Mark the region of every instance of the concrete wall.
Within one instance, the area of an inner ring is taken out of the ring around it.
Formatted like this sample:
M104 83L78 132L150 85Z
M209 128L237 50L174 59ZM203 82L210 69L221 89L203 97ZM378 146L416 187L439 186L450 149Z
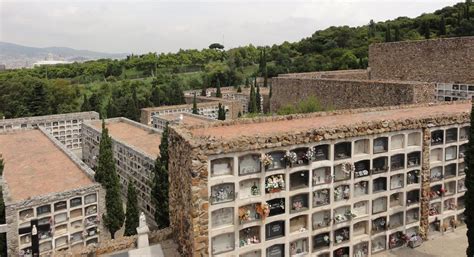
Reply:
M80 131L81 125L84 120L92 120L99 119L99 114L96 112L80 112L76 113L72 113L51 115L8 119L0 119L0 132L24 129L31 129L39 127L44 127L48 133L52 135L69 149L75 150L82 148L82 143L80 137Z
M451 38L416 41L395 42L369 45L369 60L370 74L372 79L386 79L435 82L458 83L474 83L474 37L462 37L458 38Z
M431 83L386 81L358 80L322 79L294 78L278 77L273 80L273 94L270 100L270 111L275 112L281 107L290 104L294 104L311 96L316 97L324 107L328 107L336 109L358 108L406 104L423 103L435 101L435 85Z

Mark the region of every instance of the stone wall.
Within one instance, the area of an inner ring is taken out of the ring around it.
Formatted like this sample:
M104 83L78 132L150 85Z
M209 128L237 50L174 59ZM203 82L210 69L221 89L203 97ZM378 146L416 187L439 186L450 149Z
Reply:
M474 83L474 42L474 37L461 37L416 41L410 41L374 44L370 45L369 50L369 57L370 75L372 79L386 79L437 82L456 83Z
M135 236L122 237L111 240L103 241L98 245L90 245L80 250L74 251L59 251L55 252L54 257L60 257L81 256L88 257L116 253L120 251L131 250L136 248L138 235L133 235ZM148 233L149 241L150 245L157 244L171 238L172 234L171 228L164 228L166 229L151 231Z
M170 213L171 225L175 241L179 246L179 250L182 256L207 256L209 243L208 234L208 206L209 206L207 185L208 177L208 171L207 156L201 153L201 150L189 144L189 138L180 135L174 130L179 127L172 126L170 130L169 141L170 139L169 158L169 178L170 184L169 193Z
M319 78L348 79L365 80L369 79L369 74L368 70L360 69L356 69L358 70L345 70L325 71L313 72L295 73L281 74L277 76L279 77L294 78Z
M209 204L208 195L208 156L251 151L319 142L345 138L361 137L398 131L423 129L423 165L422 170L423 188L421 192L424 198L421 202L422 215L426 210L430 198L426 198L426 193L429 188L429 155L430 133L428 128L457 124L464 124L469 122L470 112L464 112L456 115L446 114L427 115L419 119L409 119L375 120L371 122L359 123L343 126L324 127L316 129L309 129L302 131L295 131L281 132L264 136L242 136L229 139L222 139L218 135L214 136L197 137L192 135L191 130L195 128L203 128L255 123L267 121L292 120L296 122L298 118L326 116L342 114L410 108L416 106L424 106L441 105L437 104L423 104L399 106L380 107L351 110L342 110L331 112L321 112L317 113L244 119L208 124L180 127L172 126L170 132L170 204L170 216L172 220L173 232L180 247L183 256L209 256L208 223L209 215L208 208ZM427 218L419 220L422 233L427 230ZM443 104L458 104L452 102ZM185 155L189 158L181 158ZM193 185L186 187L182 185Z
M270 111L275 112L280 108L288 104L294 104L311 96L317 97L323 107L335 109L362 108L366 107L385 106L405 104L423 103L435 101L436 88L434 83L418 82L382 81L362 80L321 79L302 78L278 77L273 80L273 88L272 97L270 100Z

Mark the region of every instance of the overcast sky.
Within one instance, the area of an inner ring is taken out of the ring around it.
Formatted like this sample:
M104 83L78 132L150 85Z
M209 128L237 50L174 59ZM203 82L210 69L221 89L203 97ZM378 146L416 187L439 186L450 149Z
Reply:
M295 0L263 1L256 0L250 1L223 0L219 1L208 1L108 0L84 0L80 1L70 0L0 0L0 41L4 41L37 47L60 46L104 52L142 53L147 52L167 52L190 48L204 48L213 42L221 42L228 48L251 43L255 45L269 45L286 41L292 42L309 36L317 30L326 28L333 25L344 25L357 26L367 24L370 19L381 21L402 16L415 17L425 12L430 12L460 1L443 0L337 0L299 1Z

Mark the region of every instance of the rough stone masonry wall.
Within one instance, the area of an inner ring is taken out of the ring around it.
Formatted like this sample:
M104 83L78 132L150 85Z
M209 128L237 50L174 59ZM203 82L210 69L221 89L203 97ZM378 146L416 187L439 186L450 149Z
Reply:
M386 79L435 82L458 83L474 83L474 37L459 37L457 38L451 38L416 41L410 41L374 44L370 45L369 50L369 59L370 75L372 79Z
M325 78L344 79L348 79L365 80L369 79L369 74L368 70L360 69L356 69L358 70L345 70L325 71L313 72L295 73L281 74L277 76L279 77L298 78Z
M431 133L429 128L425 127L422 132L422 165L421 176L420 209L421 213L420 222L420 234L423 239L427 240L428 233L429 229L429 214L430 190L430 155L431 137Z
M464 124L469 121L470 114L466 112L455 115L442 115L432 116L428 113L425 118L413 119L386 120L352 124L346 126L326 127L301 131L291 131L264 136L242 136L231 139L224 140L218 136L194 137L190 131L194 128L202 128L224 126L231 126L235 124L241 124L258 123L263 121L292 120L296 122L298 118L323 116L342 114L409 108L411 106L388 106L354 110L342 110L329 113L324 112L283 116L267 117L252 119L240 119L231 121L182 127L173 127L170 131L170 171L170 214L174 234L181 249L183 256L207 256L209 247L208 232L208 190L207 186L208 178L208 156L214 155L266 149L312 143L337 139L359 137L413 129L423 129L425 135L429 135L424 137L423 167L423 186L422 193L429 189L429 165L429 149L430 134L425 129L430 126L444 126L456 124ZM421 219L420 223L422 232L427 230L427 220ZM429 199L422 200L422 209L425 213ZM438 104L420 104L416 106L439 105ZM182 186L192 184L191 188ZM454 101L444 104L456 104ZM192 159L192 165L188 161Z
M201 153L196 147L191 145L188 138L184 138L175 132L176 126L171 126L169 137L170 142L169 155L169 176L170 186L169 190L170 216L171 225L175 241L179 246L179 250L182 256L207 256L209 243L208 234L208 195L207 182L208 178L207 161L207 156Z
M433 102L435 99L436 88L434 83L418 82L382 81L362 80L321 79L320 79L276 77L273 81L273 94L270 100L270 111L275 112L280 108L288 104L295 104L311 96L317 97L323 107L335 109L363 108L368 107L384 106Z

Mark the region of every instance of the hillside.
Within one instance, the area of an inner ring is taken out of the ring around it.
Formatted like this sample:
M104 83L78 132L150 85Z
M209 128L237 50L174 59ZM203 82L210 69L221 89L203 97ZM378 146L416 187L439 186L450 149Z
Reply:
M118 59L124 58L128 54L122 54L104 53L85 50L80 50L64 47L48 47L42 48L25 46L6 42L0 42L0 56L1 64L6 64L7 68L16 68L28 66L37 61L44 60L48 58L52 58L56 60L75 61L82 61L99 59L103 58Z

